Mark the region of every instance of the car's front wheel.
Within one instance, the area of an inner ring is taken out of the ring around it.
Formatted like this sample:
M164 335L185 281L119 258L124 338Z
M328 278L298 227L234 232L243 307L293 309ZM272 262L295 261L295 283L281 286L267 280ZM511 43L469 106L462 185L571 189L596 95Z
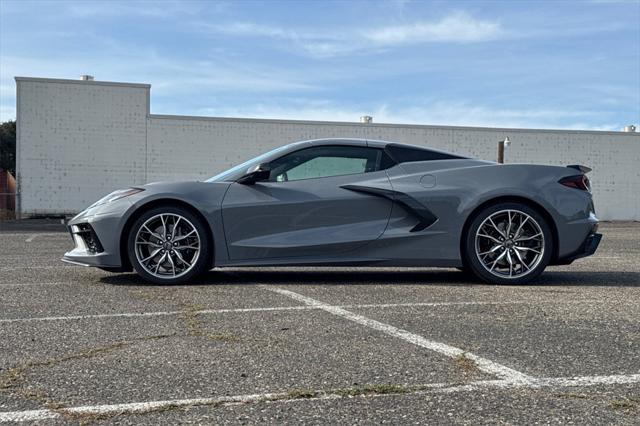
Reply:
M520 284L528 282L541 274L549 263L553 252L553 240L550 228L543 216L532 208L524 204L508 202L492 205L479 212L472 220L465 237L464 253L465 263L477 277L487 282L501 284Z
M161 206L144 212L134 223L128 237L128 254L132 265L138 274L146 280L158 284L178 284L183 283L204 271L208 266L210 258L210 248L205 225L201 219L187 209L180 207Z

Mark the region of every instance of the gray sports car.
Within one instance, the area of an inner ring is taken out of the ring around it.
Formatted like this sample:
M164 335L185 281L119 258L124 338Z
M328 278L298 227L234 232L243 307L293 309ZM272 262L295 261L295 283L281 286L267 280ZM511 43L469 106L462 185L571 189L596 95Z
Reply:
M115 191L98 201L67 223L76 247L64 255L63 261L113 271L134 271L152 283L184 283L212 267L280 265L421 266L454 267L470 271L484 281L503 284L525 283L539 275L548 264L566 264L595 252L600 241L586 167L577 165L568 167L515 164L498 164L404 144L371 140L327 139L300 142L280 147L204 181L157 183Z

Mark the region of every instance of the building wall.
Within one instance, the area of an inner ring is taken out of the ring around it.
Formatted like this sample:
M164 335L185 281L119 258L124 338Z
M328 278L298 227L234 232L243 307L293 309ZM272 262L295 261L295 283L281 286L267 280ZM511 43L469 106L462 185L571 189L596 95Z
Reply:
M78 212L104 194L116 188L145 182L146 134L149 86L73 81L17 78L18 105L17 110L18 133L17 138L17 174L19 194L19 210L23 215L58 214Z
M298 140L328 137L357 137L388 140L423 145L495 161L496 142L508 136L513 142L506 152L506 162L554 164L585 164L595 169L590 175L599 216L603 219L640 220L640 133L473 128L430 126L240 119L149 115L149 85L18 78L18 175L22 214L26 216L41 214L67 214L79 211L109 191L129 185L161 180L178 180L206 178L267 150Z

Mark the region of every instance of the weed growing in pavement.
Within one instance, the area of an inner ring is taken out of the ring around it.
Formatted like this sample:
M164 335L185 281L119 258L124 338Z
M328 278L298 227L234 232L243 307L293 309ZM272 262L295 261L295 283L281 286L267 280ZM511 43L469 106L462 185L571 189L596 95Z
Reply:
M456 365L462 369L466 373L471 373L477 370L477 366L474 360L473 360L467 356L466 352L463 352L454 358Z
M203 330L203 326L201 322L198 318L198 311L203 310L203 307L198 305L187 305L183 317L183 318L188 335L193 336L202 337L212 341L233 342L237 342L241 340L238 337L229 333L213 333Z
M109 345L93 348L78 352L42 361L29 361L9 369L4 374L0 375L0 391L5 392L9 392L25 399L37 402L45 408L58 412L63 416L68 417L68 413L64 411L65 405L54 400L43 391L33 387L29 387L25 377L26 371L36 368L50 368L66 362L82 359L87 359L111 352L142 341L146 341L155 340L173 337L173 333L168 335L160 335L148 336L131 340L118 342Z

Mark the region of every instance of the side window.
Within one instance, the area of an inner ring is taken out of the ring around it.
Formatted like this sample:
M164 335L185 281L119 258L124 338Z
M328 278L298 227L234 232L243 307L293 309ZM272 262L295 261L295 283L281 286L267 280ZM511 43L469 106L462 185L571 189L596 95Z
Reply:
M387 145L386 149L397 163L415 162L455 159L461 159L466 158L444 152L442 152L431 150L425 148L394 144L393 143Z
M380 170L380 165L383 153L380 149L352 146L318 146L294 152L271 162L271 170L270 181L281 182L317 178L344 175L365 173Z

